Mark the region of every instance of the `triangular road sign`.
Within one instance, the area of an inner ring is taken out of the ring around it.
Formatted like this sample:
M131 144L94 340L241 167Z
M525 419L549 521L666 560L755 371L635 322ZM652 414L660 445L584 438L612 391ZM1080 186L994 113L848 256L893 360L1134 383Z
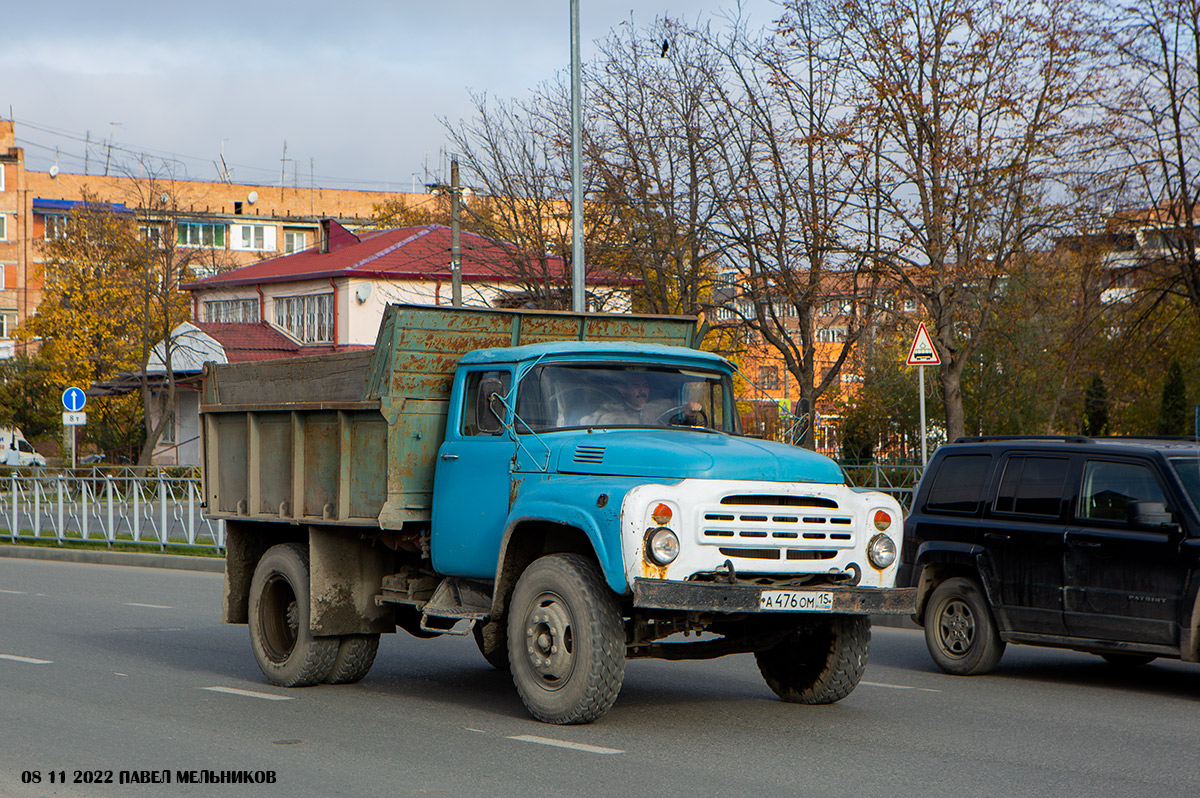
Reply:
M923 322L921 322L915 336L905 365L912 366L940 365L940 358L931 340Z

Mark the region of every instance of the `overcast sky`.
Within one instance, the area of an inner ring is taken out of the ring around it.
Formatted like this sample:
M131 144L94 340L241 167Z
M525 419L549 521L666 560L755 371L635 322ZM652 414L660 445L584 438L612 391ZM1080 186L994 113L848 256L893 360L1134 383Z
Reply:
M327 187L408 190L424 182L426 167L436 173L446 141L439 117L454 121L471 115L470 91L506 98L525 96L532 87L569 67L569 0L440 0L415 2L359 0L342 7L305 0L209 0L201 4L135 0L60 0L49 5L17 2L5 11L5 46L0 49L0 115L16 120L18 145L24 147L29 168L45 171L56 161L64 172L84 172L86 141L91 141L87 172L103 173L110 140L114 162L132 152L176 160L179 173L194 179L215 179L222 148L234 181L278 186L282 165L289 185L295 181ZM727 12L738 0L580 0L582 57L586 61L595 49L592 42L631 17L639 28L662 14L693 21ZM767 25L778 10L771 0L742 0L742 11L754 25ZM281 163L286 139L288 161Z

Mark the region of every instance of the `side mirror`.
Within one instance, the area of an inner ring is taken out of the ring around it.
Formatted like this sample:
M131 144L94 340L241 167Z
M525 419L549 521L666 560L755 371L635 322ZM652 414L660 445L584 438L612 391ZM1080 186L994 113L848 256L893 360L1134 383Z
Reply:
M500 396L505 389L499 377L485 377L480 380L476 401L475 413L477 426L480 432L486 434L497 434L502 430L504 423L505 406Z
M1170 528L1177 528L1172 515L1162 502L1148 501L1136 501L1129 504L1129 520L1131 524L1139 527L1155 529Z

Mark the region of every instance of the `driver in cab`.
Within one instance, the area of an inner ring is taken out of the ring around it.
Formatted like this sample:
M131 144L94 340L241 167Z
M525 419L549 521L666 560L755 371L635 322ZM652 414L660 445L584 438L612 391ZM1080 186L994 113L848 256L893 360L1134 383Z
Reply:
M580 423L586 425L606 426L659 426L670 425L703 426L706 421L702 407L698 402L692 401L681 405L673 403L671 399L665 398L651 400L649 381L644 373L632 373L616 386L620 397L605 402L593 412L582 417Z

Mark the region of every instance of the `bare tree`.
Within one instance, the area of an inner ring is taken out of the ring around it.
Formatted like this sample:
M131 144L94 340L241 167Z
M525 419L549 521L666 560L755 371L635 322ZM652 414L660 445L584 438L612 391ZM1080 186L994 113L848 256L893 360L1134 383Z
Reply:
M880 229L889 239L887 262L892 276L919 300L930 321L930 334L942 360L939 372L949 438L965 433L962 375L995 327L997 301L1004 289L1005 277L1019 259L1051 229L1065 195L1058 194L1087 121L1073 116L1086 108L1092 94L1086 53L1073 0L1053 0L1032 6L1018 0L898 0L889 4L853 0L830 7L856 73L854 106L879 136L879 156L883 165L878 181ZM807 4L791 3L792 14L800 14Z
M1113 124L1106 127L1125 162L1127 202L1138 210L1124 218L1126 223L1139 229L1148 275L1142 283L1167 295L1183 295L1200 320L1200 256L1198 252L1200 220L1200 0L1143 0L1119 5L1096 3L1092 6L1094 27L1108 67L1124 79L1108 106Z
M875 303L877 244L869 233L869 179L873 163L861 153L854 114L847 109L845 80L847 49L827 19L807 6L794 9L777 37L755 36L736 23L725 36L706 38L722 60L726 75L710 84L719 108L709 121L716 166L713 193L719 197L719 229L726 264L736 280L739 299L731 306L740 319L781 356L799 386L801 404L811 408L838 384L841 369L864 328L863 321ZM811 424L803 442L812 445Z
M638 279L636 307L649 312L693 315L711 302L719 240L716 228L720 204L712 194L712 171L717 144L709 123L722 110L710 87L719 77L719 56L702 38L694 36L676 20L660 19L643 28L636 28L630 19L598 43L598 53L587 67L589 122L585 137L585 152L597 183L594 205L614 227L590 251L602 264Z

